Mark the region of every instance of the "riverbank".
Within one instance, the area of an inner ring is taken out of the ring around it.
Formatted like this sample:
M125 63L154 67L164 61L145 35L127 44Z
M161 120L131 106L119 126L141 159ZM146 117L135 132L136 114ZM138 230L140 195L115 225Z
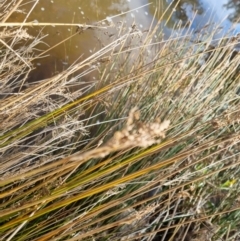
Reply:
M37 48L42 40L28 34L24 28L18 27L1 30L1 54L0 58L1 70L1 95L0 112L1 122L0 151L1 155L0 170L0 240L170 240L235 240L239 238L240 223L239 176L240 98L237 93L239 86L239 53L232 58L234 42L228 42L209 50L214 33L200 32L198 36L201 41L193 42L189 35L177 37L173 35L167 40L163 40L161 32L156 28L145 32L134 25L129 29L119 24L115 29L120 33L113 37L108 45L104 46L88 58L75 63L63 71L50 78L30 83L26 81L32 66L33 54L32 49ZM84 77L93 71L98 75L91 81L84 81Z

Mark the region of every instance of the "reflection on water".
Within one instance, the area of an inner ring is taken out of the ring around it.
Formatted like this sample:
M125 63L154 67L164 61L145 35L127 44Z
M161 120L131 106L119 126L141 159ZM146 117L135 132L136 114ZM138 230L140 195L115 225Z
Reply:
M166 15L162 18L168 28L173 28L180 20L183 26L187 26L191 23L191 28L196 29L194 30L200 29L212 22L213 23L221 26L223 30L222 29L222 34L226 34L230 29L234 30L236 33L240 31L240 1L238 0L181 0L174 0L170 1L166 0L148 0L153 3L150 8L151 13L152 15L156 8L160 9L158 17L161 18L166 9L167 9Z
M190 1L192 0L187 0L178 2L177 0L174 0L170 2L168 1L163 1L155 0L151 6L150 9L151 13L153 13L157 7L158 10L159 8L158 17L163 20L168 28L174 28L176 24L180 21L182 22L182 26L187 26L192 19L197 15L202 15L203 13L203 7L200 2L200 0Z
M230 12L228 17L231 22L240 22L240 1L238 0L229 0L223 5L228 11L232 11Z
M156 17L161 20L164 25L166 37L168 37L175 25L181 21L182 26L189 26L194 30L200 29L209 24L210 20L221 25L223 29L222 33L226 33L232 27L233 21L237 21L240 16L240 7L239 0L148 0L75 0L41 0L26 21L33 21L53 23L80 23L93 24L110 16L118 15L124 13L121 16L114 18L114 22L121 21L125 21L130 26L134 20L141 30L147 29L151 24L153 16L158 8ZM81 60L87 57L97 50L111 41L110 35L115 33L110 33L106 34L107 30L89 30L79 34L77 34L69 40L60 45L55 47L47 53L47 57L40 59L35 62L36 71L32 74L32 79L39 79L46 78L68 67L77 59ZM29 32L34 35L47 35L44 39L44 43L48 43L49 47L53 47L76 32L76 27L59 27L49 26L42 29L39 27L29 28ZM26 15L19 12L13 15L9 21L23 21ZM27 14L30 10L33 4L26 1L21 8ZM38 46L42 51L49 48L43 43ZM240 24L237 24L235 30L240 32ZM149 5L139 9L139 7L149 3ZM166 10L166 15L162 15ZM129 10L135 10L130 13Z

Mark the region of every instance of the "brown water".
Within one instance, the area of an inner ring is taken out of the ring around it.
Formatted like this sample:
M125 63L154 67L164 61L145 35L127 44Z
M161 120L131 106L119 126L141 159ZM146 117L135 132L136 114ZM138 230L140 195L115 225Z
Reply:
M93 24L104 19L109 19L109 17L121 14L122 15L112 19L115 22L124 21L130 26L134 20L140 29L147 29L153 20L154 13L158 8L158 12L155 22L161 18L166 38L171 34L172 30L177 22L181 21L183 25L189 26L189 22L191 22L191 28L199 29L209 23L209 19L218 24L228 13L229 17L225 21L221 23L222 28L222 32L226 32L233 26L233 22L240 16L240 7L239 0L180 0L179 4L176 8L173 4L179 1L160 0L76 0L40 0L26 21L33 21L55 23L68 23ZM31 78L37 80L49 77L65 69L69 66L77 59L81 60L89 56L111 40L111 35L116 33L105 30L88 30L76 35L69 40L60 45L56 46L59 42L63 41L76 32L76 27L59 27L50 26L42 28L40 27L29 28L29 32L34 35L46 35L43 41L49 45L43 43L38 46L40 50L45 50L50 47L57 46L45 54L46 58L38 59L34 63L37 70L33 72ZM15 13L9 21L15 21L13 22L23 21L26 15L19 13ZM20 7L27 13L29 12L33 4L27 2ZM240 25L238 24L235 29L240 33ZM162 14L168 8L166 15L162 19Z

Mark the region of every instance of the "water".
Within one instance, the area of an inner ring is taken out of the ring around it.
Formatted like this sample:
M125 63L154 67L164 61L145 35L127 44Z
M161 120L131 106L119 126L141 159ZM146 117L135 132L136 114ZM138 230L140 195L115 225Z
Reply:
M181 22L183 26L189 26L194 32L207 26L211 27L211 22L220 26L219 37L229 32L235 34L240 32L240 23L236 24L239 17L240 19L240 0L180 0L177 7L173 4L179 2L175 0L80 0L40 0L26 21L33 21L53 23L68 23L93 24L104 19L108 19L112 16L122 14L114 18L114 22L123 21L130 26L134 20L138 27L143 30L148 29L152 22L156 23L160 19L167 39L173 31L177 23ZM71 38L59 46L58 43L65 40L76 32L76 27L59 27L49 26L43 28L39 27L29 28L29 32L34 35L44 35L45 37L43 41L49 45L43 43L39 45L39 49L45 50L51 47L56 46L53 49L45 54L46 57L35 61L34 63L36 70L31 73L31 79L36 80L47 78L67 68L75 61L84 59L112 40L110 36L118 33L113 32L94 30L88 30ZM13 22L23 21L26 15L19 13L15 13L9 21L15 21ZM26 13L30 11L33 3L26 2L21 7ZM154 21L153 18L157 9L159 10ZM163 12L167 12L166 13L162 19Z

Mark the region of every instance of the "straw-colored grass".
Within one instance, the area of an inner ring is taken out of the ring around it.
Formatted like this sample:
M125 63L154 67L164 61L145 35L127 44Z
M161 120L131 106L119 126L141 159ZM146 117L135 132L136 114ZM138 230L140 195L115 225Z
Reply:
M226 36L218 41L214 48L210 48L215 33L198 33L197 42L193 37L190 26L186 36L172 36L167 40L161 39L161 31L153 27L143 33L134 24L129 31L122 26L108 26L118 29L119 33L112 42L81 62L74 64L62 73L37 83L29 83L27 77L32 68L31 61L36 58L34 49L42 39L30 36L22 25L16 24L14 28L8 28L6 22L14 5L2 3L1 27L0 35L1 46L0 59L1 92L0 113L1 122L0 151L1 155L0 182L0 240L8 241L47 240L191 240L240 240L239 155L240 148L239 141L240 135L239 54L233 55L234 45L238 40ZM81 77L92 71L97 71L99 78L94 82L84 83L80 89Z

